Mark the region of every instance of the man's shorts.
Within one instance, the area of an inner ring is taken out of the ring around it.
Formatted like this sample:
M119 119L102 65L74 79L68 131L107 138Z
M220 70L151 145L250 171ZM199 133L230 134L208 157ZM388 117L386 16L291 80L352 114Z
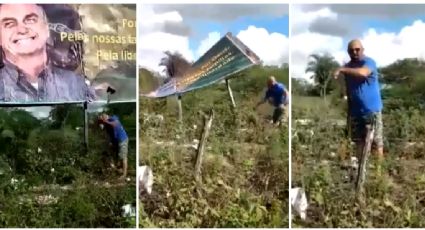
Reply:
M123 141L118 144L118 155L121 160L126 159L127 159L128 151L128 137L127 139Z
M382 115L381 111L376 113L372 113L369 115L364 116L360 117L351 117L351 136L352 140L356 143L361 143L365 141L366 133L367 132L366 127L367 124L372 124L374 128L375 132L374 130L373 142L377 148L382 147L383 147L383 128Z

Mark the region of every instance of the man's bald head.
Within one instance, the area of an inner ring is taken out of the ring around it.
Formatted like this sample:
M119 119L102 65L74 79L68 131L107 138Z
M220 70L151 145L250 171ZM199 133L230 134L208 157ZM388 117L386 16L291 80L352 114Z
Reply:
M272 87L275 83L276 85L276 80L274 76L270 76L267 81L267 82L268 87Z
M102 114L101 112L101 116L100 114L101 119L108 119L109 117L109 115L107 113L103 112Z
M363 55L364 50L363 46L360 40L358 39L354 39L349 42L347 47L347 51L352 61L358 61L363 58L364 54Z
M358 39L355 39L351 40L348 44L348 49L352 47L356 47L358 46L363 47L361 41Z

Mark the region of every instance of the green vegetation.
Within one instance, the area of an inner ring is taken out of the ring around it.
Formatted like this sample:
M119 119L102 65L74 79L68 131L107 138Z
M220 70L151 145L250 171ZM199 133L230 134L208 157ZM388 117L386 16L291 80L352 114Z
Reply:
M106 109L119 116L130 137L129 152L129 172L130 182L118 182L115 178L120 177L117 173L108 169L109 163L105 160L111 156L103 153L109 144L105 132L99 128L96 122L98 113L94 112L89 114L89 148L87 153L84 148L83 125L83 107L73 105L31 108L32 110L48 112L44 115L35 116L26 110L18 108L0 109L0 116L0 184L0 226L7 227L53 227L57 228L70 227L135 227L135 218L123 217L121 207L126 204L135 204L136 197L135 174L135 160L136 112L134 103L126 104L109 104Z
M263 96L267 77L273 75L288 86L288 68L257 66L241 72L232 78L230 82L237 106L234 112L225 84L219 83L212 86L184 94L182 98L183 112L183 124L179 125L175 98L159 99L140 98L140 165L150 165L154 174L154 182L152 195L142 195L140 206L140 227L288 227L288 130L286 125L278 129L271 127L265 117L271 115L270 107L266 104L257 111L252 108ZM202 168L202 189L200 197L195 191L194 168L197 150L187 145L193 143L193 139L201 139L203 115L211 108L215 111L215 116L210 134L207 141ZM154 89L157 81L152 79L153 74L146 70L140 71L141 88L147 91ZM155 114L162 114L165 120L161 122L150 119Z
M424 201L425 177L424 171L425 163L424 147L425 132L424 95L423 91L425 62L415 59L405 59L380 69L383 100L384 146L385 159L381 176L375 166L376 160L373 156L369 163L366 185L365 205L361 206L354 201L354 186L349 181L349 164L351 156L354 156L353 146L345 135L346 103L341 97L342 88L338 87L333 91L329 93L328 100L310 94L308 89L316 86L306 85L299 81L293 79L297 94L293 99L292 116L293 120L292 159L292 187L301 186L306 190L309 206L306 222L293 214L292 227L383 227L387 228L406 227L424 227L425 205ZM312 123L308 125L302 125L298 119L311 119Z

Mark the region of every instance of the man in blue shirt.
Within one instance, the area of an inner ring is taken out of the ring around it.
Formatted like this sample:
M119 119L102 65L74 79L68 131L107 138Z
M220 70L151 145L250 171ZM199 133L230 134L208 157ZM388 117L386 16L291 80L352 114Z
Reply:
M347 50L351 60L343 67L336 70L334 74L335 79L341 76L346 77L350 118L352 126L352 137L357 146L357 156L359 157L365 144L366 124L371 124L375 129L373 141L376 146L379 160L383 160L383 129L382 116L381 112L383 107L380 91L380 87L378 77L378 70L374 60L364 55L364 49L360 41L361 40L353 40L349 42Z
M108 135L109 133L111 143L114 148L114 149L118 150L118 155L120 159L121 161L122 159L122 166L123 174L121 178L119 179L125 179L127 175L127 169L128 165L127 161L128 147L128 138L127 134L119 120L117 116L115 115L109 116L108 114L104 113L100 116L100 120L105 124L109 126L110 127L106 127L106 130L109 130Z
M274 76L270 76L267 82L268 88L265 95L264 99L258 103L257 104L255 108L257 108L262 104L268 102L275 107L275 109L273 115L273 121L271 122L277 126L281 125L280 124L281 117L285 112L285 120L286 118L286 107L288 104L288 98L289 94L284 84L277 82Z

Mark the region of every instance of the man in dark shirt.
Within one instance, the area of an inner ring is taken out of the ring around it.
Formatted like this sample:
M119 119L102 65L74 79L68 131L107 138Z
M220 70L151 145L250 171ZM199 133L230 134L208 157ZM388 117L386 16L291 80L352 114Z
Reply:
M62 69L53 65L48 56L48 47L47 43L50 34L47 17L42 7L35 4L0 4L0 42L3 54L4 67L0 69L0 102L49 102L84 101L90 101L95 99L95 89L86 84L84 77L66 69ZM98 89L106 88L106 85L102 85Z

